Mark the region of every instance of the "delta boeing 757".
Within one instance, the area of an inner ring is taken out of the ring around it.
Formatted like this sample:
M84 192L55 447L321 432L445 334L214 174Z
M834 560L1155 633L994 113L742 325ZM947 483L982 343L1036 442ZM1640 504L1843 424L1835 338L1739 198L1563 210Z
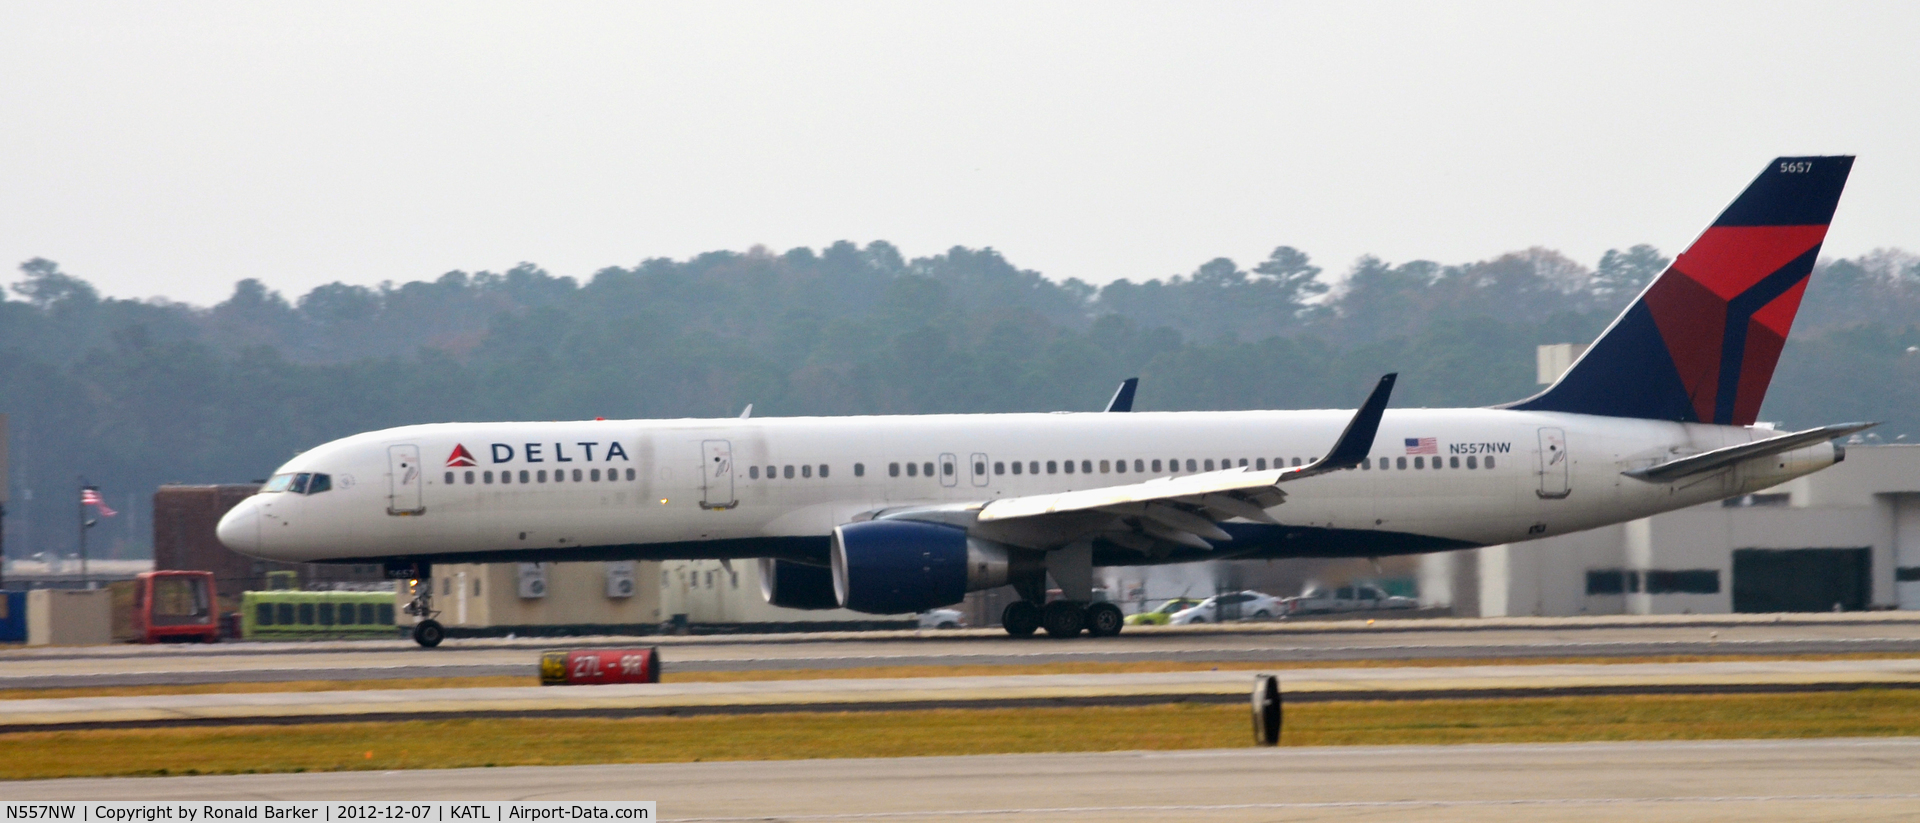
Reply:
M432 562L758 559L764 596L774 605L897 615L955 603L970 591L1011 584L1021 596L1001 616L1010 635L1114 635L1123 627L1118 607L1092 600L1092 568L1229 559L1379 556L1463 549L1574 532L1752 492L1825 468L1845 457L1834 439L1870 426L1853 422L1788 433L1754 424L1852 164L1852 156L1778 158L1625 310L1559 380L1536 396L1491 408L1387 409L1395 375L1382 377L1357 410L1126 413L1133 386L1125 385L1108 413L1001 414L433 424L364 433L318 446L290 460L217 526L221 542L245 554L282 561L384 563L392 573L429 576ZM442 640L427 585L407 608L422 646ZM1047 603L1049 575L1063 596Z

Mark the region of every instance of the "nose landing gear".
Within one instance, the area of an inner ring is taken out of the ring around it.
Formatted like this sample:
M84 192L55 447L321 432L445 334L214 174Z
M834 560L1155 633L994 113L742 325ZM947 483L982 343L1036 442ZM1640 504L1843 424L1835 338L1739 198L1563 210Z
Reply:
M430 579L416 580L413 584L413 599L402 608L403 613L417 618L412 631L412 637L416 643L425 648L436 648L445 637L445 628L434 619L441 612L432 607L432 584Z

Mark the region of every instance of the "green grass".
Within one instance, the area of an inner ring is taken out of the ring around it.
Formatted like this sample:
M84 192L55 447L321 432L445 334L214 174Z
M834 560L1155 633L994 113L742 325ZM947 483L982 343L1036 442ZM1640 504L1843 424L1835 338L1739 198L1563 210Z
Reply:
M597 719L502 719L36 732L0 735L0 779L664 762L1211 748L1250 745L1248 710L1242 705L1173 704L1138 707L960 710ZM1889 689L1795 694L1585 697L1300 704L1286 708L1285 745L1435 744L1673 739L1785 738L1920 735L1920 690Z

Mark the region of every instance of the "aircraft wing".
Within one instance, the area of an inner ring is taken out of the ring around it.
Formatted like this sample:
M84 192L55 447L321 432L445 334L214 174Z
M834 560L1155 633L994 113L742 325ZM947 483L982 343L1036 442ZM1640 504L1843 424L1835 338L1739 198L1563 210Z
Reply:
M1325 456L1307 466L1253 472L1243 467L1194 475L1159 478L1138 483L1066 492L999 499L980 506L972 519L978 524L1043 524L1035 521L1058 520L1070 531L1094 533L1135 548L1149 549L1156 540L1211 550L1208 540L1232 539L1214 524L1237 517L1273 524L1265 509L1285 501L1282 483L1356 467L1369 454L1397 374L1384 375ZM890 516L914 519L918 513L901 511ZM1092 519L1064 515L1093 515Z
M1793 450L1826 440L1842 437L1878 425L1870 422L1856 422L1830 425L1722 448L1688 456L1657 465L1622 472L1626 476L1652 483L1667 482L1720 469L1744 460Z

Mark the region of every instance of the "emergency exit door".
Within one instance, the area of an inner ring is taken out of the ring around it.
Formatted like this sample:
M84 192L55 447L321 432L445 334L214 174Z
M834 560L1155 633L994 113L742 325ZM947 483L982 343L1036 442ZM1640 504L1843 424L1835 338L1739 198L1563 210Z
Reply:
M420 459L419 447L415 445L394 445L389 447L389 504L387 510L390 515L400 516L421 514L425 511L422 488L424 480Z
M1570 456L1566 437L1562 428L1539 428L1536 457L1539 480L1537 495L1544 499L1561 499L1570 495Z
M733 464L730 441L722 440L708 440L702 442L703 471L702 498L700 505L703 509L716 510L729 509L737 505L733 484Z

